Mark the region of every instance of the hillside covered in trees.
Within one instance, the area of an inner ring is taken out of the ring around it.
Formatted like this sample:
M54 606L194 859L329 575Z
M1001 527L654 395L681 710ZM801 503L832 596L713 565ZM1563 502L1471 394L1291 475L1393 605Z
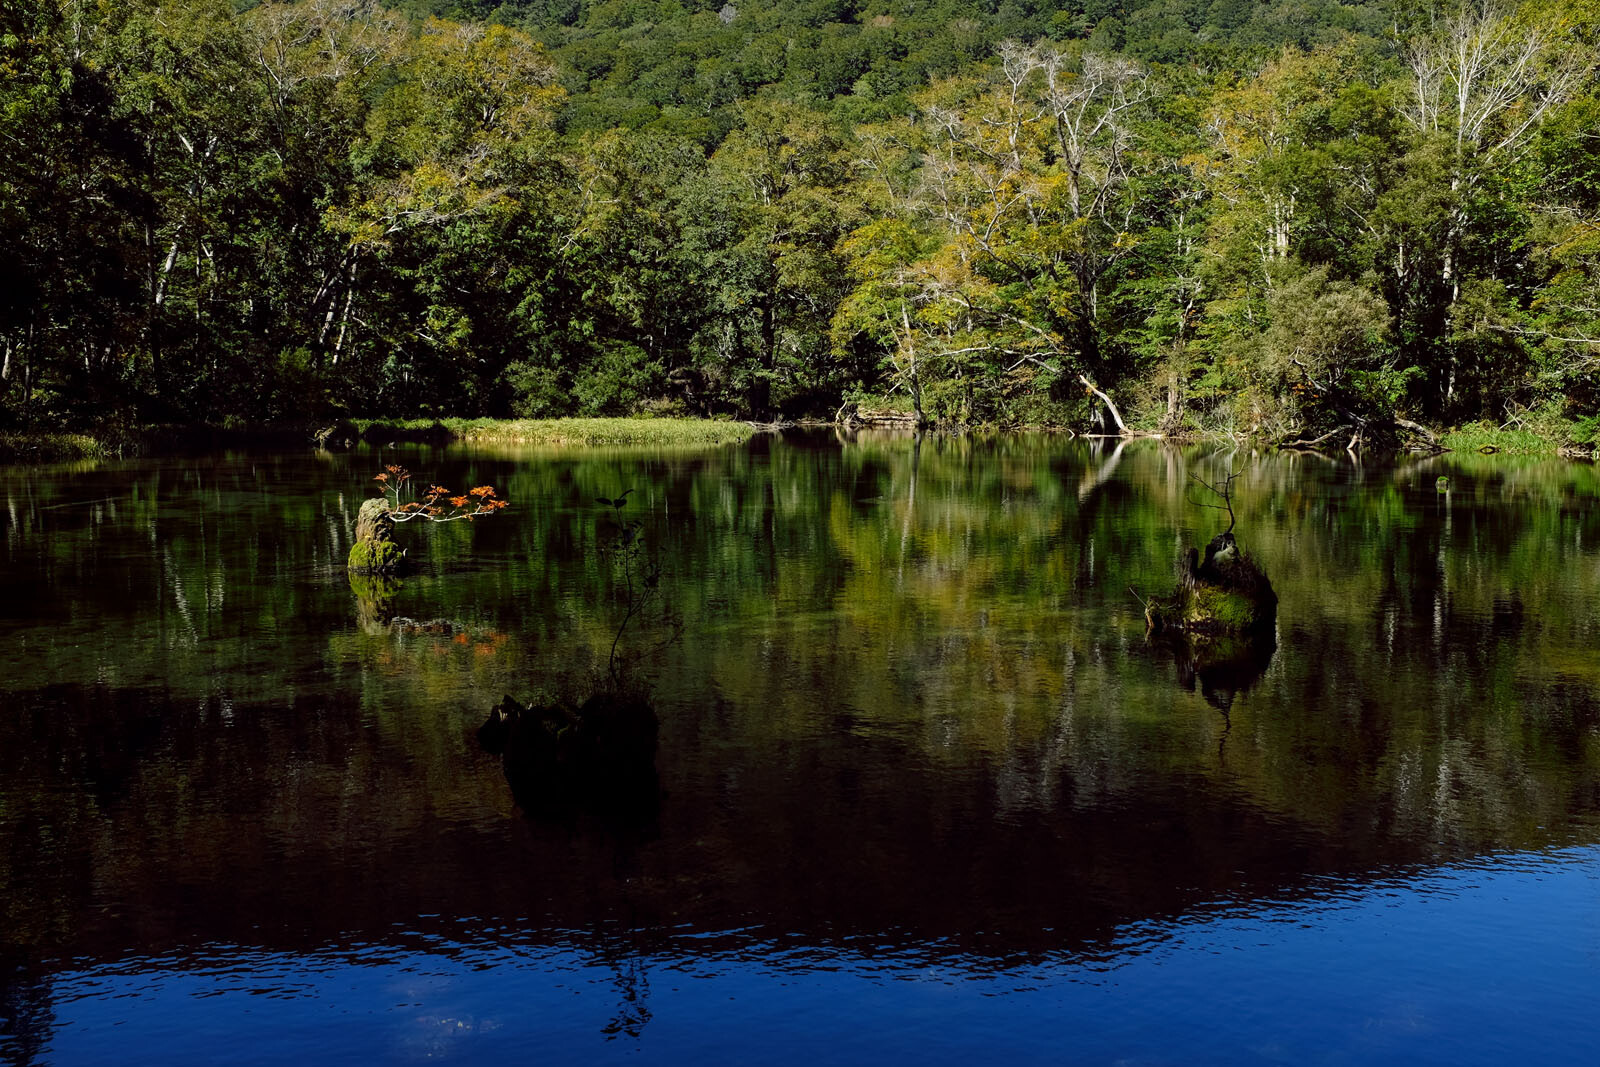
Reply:
M322 418L342 413L501 415L700 413L763 419L831 414L847 401L895 402L947 423L1085 423L1094 382L1146 429L1255 432L1274 442L1479 420L1543 425L1591 442L1600 413L1600 5L1594 0L1251 3L1247 0L570 0L240 3L212 0L25 0L0 7L0 423L14 427Z

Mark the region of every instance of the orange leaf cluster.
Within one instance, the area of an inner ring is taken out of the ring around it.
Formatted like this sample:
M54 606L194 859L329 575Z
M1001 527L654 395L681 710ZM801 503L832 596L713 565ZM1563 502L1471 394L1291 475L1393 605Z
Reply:
M425 491L421 493L422 501L400 502L402 490L411 479L410 472L398 465L389 465L374 478L384 486L383 492L395 502L391 514L395 520L401 522L420 517L439 522L451 521L457 519L473 519L480 515L491 514L508 506L509 502L498 498L494 487L486 485L472 488L466 494L456 495L442 485L430 483Z

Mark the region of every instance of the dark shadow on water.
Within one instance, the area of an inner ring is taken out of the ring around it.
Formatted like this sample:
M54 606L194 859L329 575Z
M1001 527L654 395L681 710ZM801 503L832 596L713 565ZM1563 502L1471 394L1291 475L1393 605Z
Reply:
M581 702L558 701L527 706L506 695L474 734L483 751L500 758L505 779L517 804L529 818L549 820L575 827L583 820L630 841L641 842L654 836L661 800L661 788L656 766L659 719L646 693L611 686L601 687Z
M0 954L0 1063L10 1067L22 1067L41 1062L56 1023L51 980L26 963L20 962L8 954Z

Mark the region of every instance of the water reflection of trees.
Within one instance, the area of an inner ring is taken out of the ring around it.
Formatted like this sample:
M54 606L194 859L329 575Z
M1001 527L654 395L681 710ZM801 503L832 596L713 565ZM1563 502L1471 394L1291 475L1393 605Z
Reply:
M1091 942L1127 920L1170 914L1247 885L1291 893L1309 876L1555 841L1600 795L1594 635L1600 580L1591 468L1443 460L1386 467L1296 458L1258 459L1239 483L1240 530L1281 594L1279 649L1252 680L1148 646L1127 585L1164 581L1178 545L1209 537L1213 516L1184 503L1188 469L1225 460L1146 444L1098 450L1045 437L922 440L863 435L847 448L802 439L706 453L588 453L541 458L437 455L428 464L455 483L503 485L519 506L494 525L439 531L412 547L420 566L390 610L462 622L451 635L365 632L341 566L367 455L306 470L297 459L100 468L62 478L6 473L4 633L57 688L13 678L0 731L0 919L14 944L114 951L189 937L304 945L428 913L543 916L529 938L611 922L625 928L681 922L706 931L765 924L819 940L866 933L1006 954ZM499 770L467 741L494 699L588 672L621 611L594 548L592 496L635 485L686 638L655 664L666 797L656 838L629 844L579 826L515 820Z

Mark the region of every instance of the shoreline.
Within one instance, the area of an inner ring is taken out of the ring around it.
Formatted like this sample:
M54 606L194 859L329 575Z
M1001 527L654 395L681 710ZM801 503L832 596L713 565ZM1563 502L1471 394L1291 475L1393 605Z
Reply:
M448 418L364 418L243 427L202 425L117 428L80 432L15 430L0 432L0 464L31 464L134 457L229 448L266 447L346 448L361 445L477 443L575 448L640 445L706 447L743 443L758 435L791 428L911 430L907 419L857 418L844 422L801 420L766 423L684 418L576 418L536 419ZM1440 431L1437 452L1587 460L1595 458L1595 447L1556 440L1525 430L1509 430L1480 424ZM1127 437L1112 435L1105 440L1165 440L1175 444L1228 442L1280 449L1245 436L1203 431L1172 437L1137 432ZM1001 432L1046 433L1098 437L1055 426L1005 427ZM1285 450L1336 454L1344 450L1335 445ZM974 427L959 432L990 432L1000 427Z
M26 430L0 432L0 463L21 464L136 457L229 448L343 448L357 445L487 443L581 447L641 445L712 446L744 442L765 428L745 422L690 419L590 419L570 418L545 420L430 418L367 418L241 427L205 425L115 428L77 432Z

